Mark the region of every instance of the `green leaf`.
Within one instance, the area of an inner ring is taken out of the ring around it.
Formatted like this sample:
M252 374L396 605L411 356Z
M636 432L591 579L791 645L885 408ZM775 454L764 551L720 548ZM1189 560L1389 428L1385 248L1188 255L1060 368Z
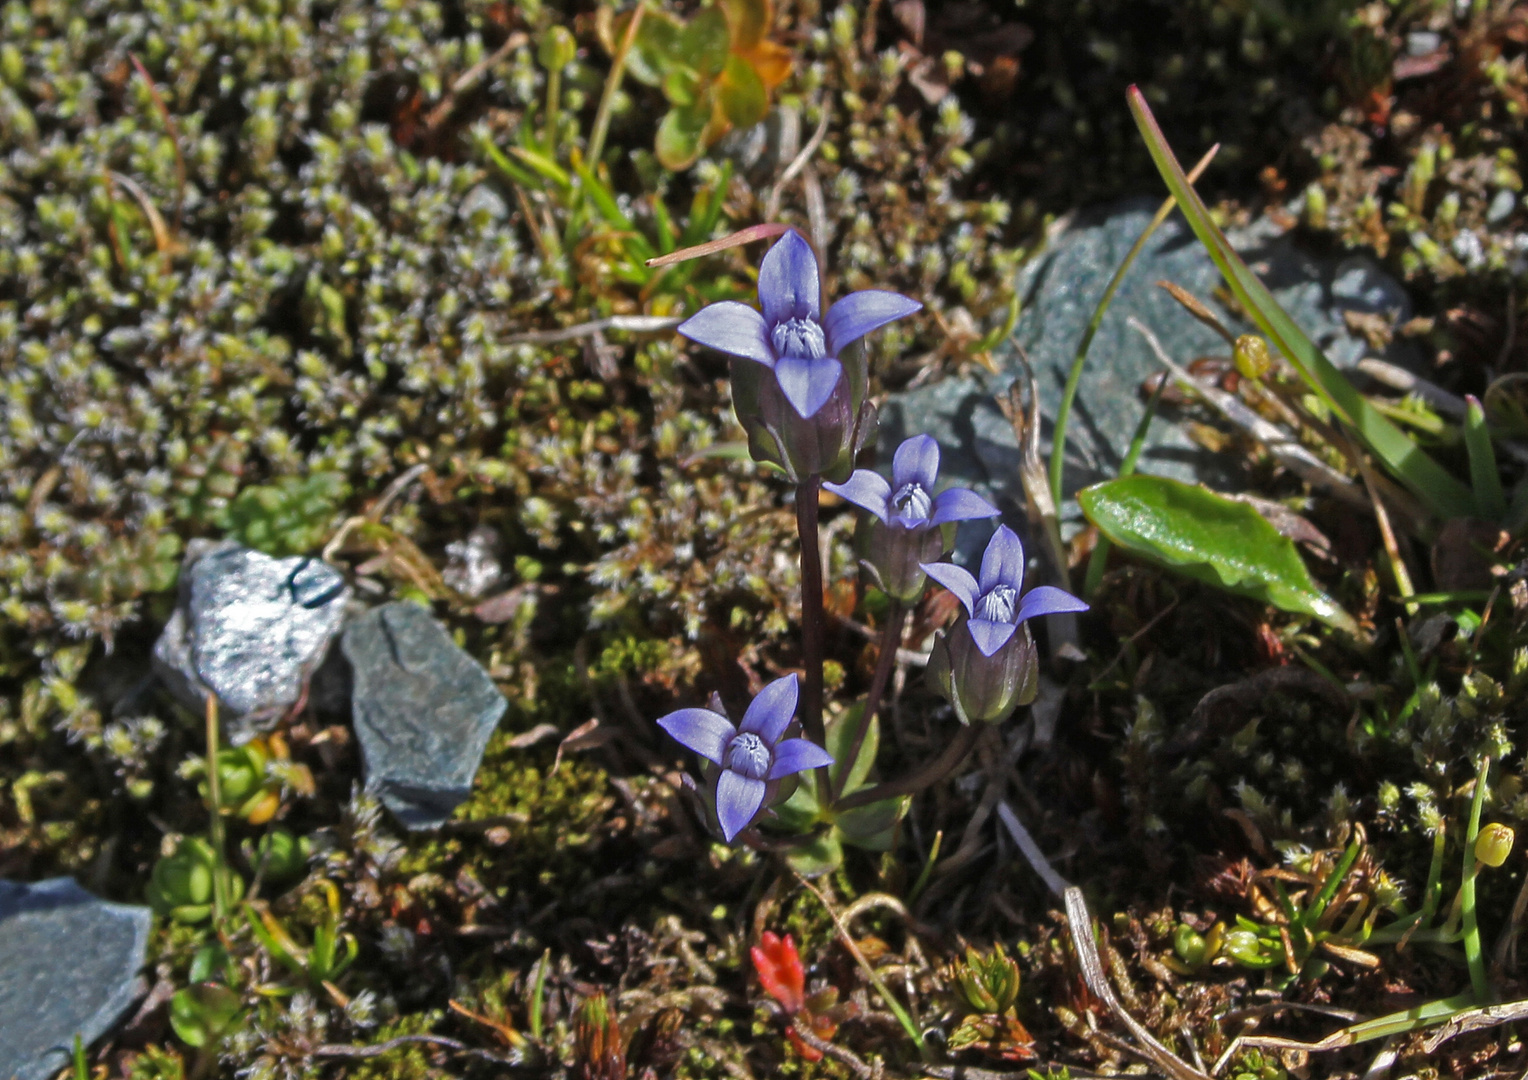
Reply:
M870 851L889 851L893 844L897 825L907 812L912 802L910 795L873 802L847 811L836 816L834 832L840 835L845 843Z
M1463 428L1473 488L1482 516L1498 523L1506 517L1507 507L1493 446L1482 407L1474 397L1467 397L1467 415Z
M682 108L692 108L703 94L704 86L700 74L689 66L677 65L666 72L662 86L664 94L672 105Z
M1196 486L1156 476L1139 474L1094 485L1077 493L1083 512L1113 544L1193 579L1263 601L1288 612L1308 614L1351 634L1358 630L1352 618L1314 584L1292 541L1281 535L1254 508Z
M865 703L857 702L827 724L825 734L825 748L835 761L828 769L834 782L838 781L845 766L850 769L842 789L846 795L864 785L877 754L879 742L879 717L873 717L856 758L851 764L848 759Z
M178 990L171 999L169 1012L172 1027L179 1038L191 1048L201 1048L212 1044L233 1025L239 1014L241 1003L240 995L229 987L208 981Z
M662 120L655 141L655 154L662 165L673 172L689 168L701 154L702 138L710 113L709 100L703 100L700 107L671 109Z
M843 852L841 842L835 833L830 832L817 837L809 844L791 849L785 856L787 864L798 873L807 878L814 878L835 870L843 861Z
M684 26L675 16L649 8L644 14L631 50L628 54L626 71L639 81L653 87L661 86L665 73L680 54L680 43ZM613 37L617 42L623 37L630 18L628 14L614 22Z
M1364 445L1432 510L1442 517L1473 516L1476 502L1470 490L1444 469L1358 393L1356 389L1277 303L1272 295L1231 246L1186 177L1138 88L1132 86L1127 92L1128 103L1154 161L1195 234L1208 251L1234 295L1265 336L1288 358L1314 393L1359 436Z
M733 55L728 58L721 80L718 84L719 100L726 118L737 128L751 127L764 119L768 108L768 99L765 85L754 68L739 56Z
M722 72L729 56L731 37L725 13L717 6L701 10L684 29L680 43L679 57L697 71L703 80L710 81Z

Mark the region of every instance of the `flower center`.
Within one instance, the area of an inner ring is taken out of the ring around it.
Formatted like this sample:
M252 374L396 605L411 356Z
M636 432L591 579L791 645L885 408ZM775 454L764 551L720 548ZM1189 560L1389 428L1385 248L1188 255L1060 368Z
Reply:
M792 318L774 326L771 333L772 343L778 356L811 359L823 358L826 354L825 338L822 327L815 321L809 318Z
M1006 584L999 584L981 596L976 605L975 617L992 622L1013 623L1018 597L1018 591Z
M748 779L764 779L772 762L772 754L769 747L758 735L748 732L743 732L736 736L730 744L726 758L726 768Z
M931 498L920 484L914 481L905 484L893 494L892 503L901 519L905 522L912 524L926 523L931 509Z

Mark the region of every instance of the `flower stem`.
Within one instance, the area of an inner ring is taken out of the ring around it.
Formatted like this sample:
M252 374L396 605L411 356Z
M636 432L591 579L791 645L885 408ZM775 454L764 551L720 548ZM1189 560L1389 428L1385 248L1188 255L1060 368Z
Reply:
M835 809L840 812L887 799L917 793L951 774L967 756L983 732L985 725L974 723L962 727L941 756L924 768L907 776L860 790L846 797L836 804Z
M823 579L818 522L818 490L821 478L813 473L798 483L796 503L797 524L800 543L802 626L802 648L805 673L800 702L801 719L806 736L820 746L825 746L825 731L822 718L824 636ZM826 770L820 770L820 790L828 790Z
M221 813L220 777L218 771L219 739L219 715L217 698L210 690L206 696L205 719L206 745L206 766L209 819L208 838L214 854L213 888L212 892L214 923L220 929L227 914L228 902L227 876L229 872L226 861L224 829Z
M838 777L830 792L834 802L840 798L872 724L894 667L904 628L907 610L899 599L892 597L888 609L875 671L850 749L844 761L840 763Z
M1490 1000L1490 990L1481 946L1476 906L1475 880L1481 866L1474 856L1475 842L1480 830L1480 822L1485 799L1490 761L1489 756L1483 756L1479 762L1473 795L1468 829L1465 838L1463 858L1463 876L1459 894L1463 918L1463 943L1474 996L1477 1004L1487 1004Z

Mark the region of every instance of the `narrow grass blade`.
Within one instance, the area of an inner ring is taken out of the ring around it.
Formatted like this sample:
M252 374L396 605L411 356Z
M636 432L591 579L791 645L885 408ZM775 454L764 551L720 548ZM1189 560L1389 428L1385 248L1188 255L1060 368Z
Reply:
M1467 413L1463 431L1468 457L1472 485L1478 502L1481 515L1493 521L1505 520L1507 506L1494 451L1481 403L1474 396L1467 396Z
M1312 391L1344 422L1351 426L1365 446L1433 512L1444 517L1472 516L1476 509L1474 495L1361 396L1356 389L1288 315L1231 246L1183 172L1139 89L1133 85L1126 93L1129 105L1156 165L1199 240L1206 247L1234 295L1265 336L1290 360Z
M1170 214L1177 200L1170 195L1161 205L1151 221L1134 243L1114 273L1100 298L1080 341L1069 372L1057 413L1053 434L1051 458L1049 464L1049 479L1053 502L1059 506L1062 501L1062 481L1066 432L1071 409L1077 393L1084 364L1092 342L1122 281L1150 238ZM1217 144L1210 148L1190 172L1188 180L1192 184L1211 163L1219 148ZM1017 302L1012 311L1016 322Z

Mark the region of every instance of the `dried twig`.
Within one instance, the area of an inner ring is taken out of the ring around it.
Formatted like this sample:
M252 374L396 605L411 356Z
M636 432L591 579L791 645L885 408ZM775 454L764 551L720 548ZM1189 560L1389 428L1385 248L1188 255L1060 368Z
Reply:
M454 108L458 97L470 90L489 69L506 58L513 50L529 43L529 37L523 32L518 31L509 35L495 52L477 62L454 81L448 91L426 117L424 125L427 131L434 131L449 115Z
M680 317L641 315L618 315L553 330L522 332L503 339L509 344L550 344L587 337L609 330L642 333L656 333L676 327L684 320Z
M1174 1080L1209 1080L1207 1074L1190 1066L1168 1050L1121 1005L1104 971L1093 935L1091 916L1081 890L1069 885L1064 893L1069 929L1083 978L1090 992L1104 1003L1116 1020L1126 1027L1137 1040L1138 1046L1120 1042L1120 1046L1146 1059Z

